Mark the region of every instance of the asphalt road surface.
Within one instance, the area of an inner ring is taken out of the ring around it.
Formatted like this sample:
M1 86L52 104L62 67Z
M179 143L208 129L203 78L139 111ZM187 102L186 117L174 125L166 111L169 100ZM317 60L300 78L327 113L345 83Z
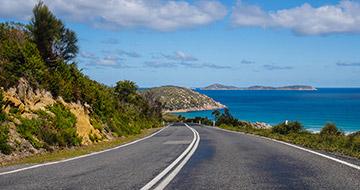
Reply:
M346 190L355 189L360 190L360 171L325 158L282 144L261 138L237 133L233 133L207 127L200 127L196 126L195 129L199 132L201 139L198 149L189 161L165 189L269 189L339 189Z
M189 124L191 128L179 123L168 127L151 137L127 146L102 153L64 162L39 167L11 173L1 173L12 168L2 168L0 172L0 189L132 189L163 189L182 189L186 190L193 189L340 189L345 190L360 189L360 170L308 152L286 145L266 139L242 134L229 132L209 127L204 127Z
M41 189L139 189L141 188L163 170L184 151L193 138L193 132L182 124L176 126L171 126L166 128L159 133L152 137L134 144L111 151L100 154L66 162L36 168L0 176L0 190Z

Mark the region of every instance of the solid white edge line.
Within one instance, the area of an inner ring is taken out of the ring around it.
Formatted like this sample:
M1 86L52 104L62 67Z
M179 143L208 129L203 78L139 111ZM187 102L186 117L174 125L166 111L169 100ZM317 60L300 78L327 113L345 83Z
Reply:
M216 127L211 127L207 126L205 127L210 128L224 131L232 133L235 133L247 135L261 138L269 140L286 145L302 150L319 156L323 157L328 159L350 167L355 169L360 170L360 166L332 157L315 151L302 147L289 143L266 137L256 135L252 134L248 134L243 132L236 131L232 131Z
M190 152L193 147L193 146L196 142L197 138L197 136L193 129L186 125L186 127L187 127L192 131L194 136L192 141L182 154L167 167L160 173L154 178L144 186L140 189L143 190L148 190L150 189L156 184L166 175L170 172L172 168L173 168Z
M161 181L161 183L153 190L161 190L165 188L173 179L180 171L183 167L188 161L194 153L196 150L199 144L200 140L200 136L198 132L194 129L193 129L195 132L197 136L197 140L193 148L181 163L168 175L167 175L165 179Z
M140 139L124 144L119 146L104 150L83 155L67 159L40 164L35 165L18 169L9 171L3 172L0 173L0 176L14 173L23 171L40 167L45 166L57 164L79 159L107 152L114 150L131 145L141 141L145 140L154 136L162 131L167 128L169 127L167 126L160 130L150 135Z

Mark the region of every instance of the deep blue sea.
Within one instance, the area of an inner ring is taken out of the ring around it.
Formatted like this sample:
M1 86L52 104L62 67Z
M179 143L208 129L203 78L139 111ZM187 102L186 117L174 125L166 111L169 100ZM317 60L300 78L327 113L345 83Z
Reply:
M330 122L334 123L345 132L351 132L360 130L360 88L321 88L316 91L210 91L196 90L199 92L207 95L215 100L220 102L228 107L233 116L239 119L253 122L258 121L265 122L273 125L288 120L299 121L308 129L314 131L319 131L323 127L325 123ZM200 111L198 112L178 113L186 117L192 117L199 116L212 118L211 111Z

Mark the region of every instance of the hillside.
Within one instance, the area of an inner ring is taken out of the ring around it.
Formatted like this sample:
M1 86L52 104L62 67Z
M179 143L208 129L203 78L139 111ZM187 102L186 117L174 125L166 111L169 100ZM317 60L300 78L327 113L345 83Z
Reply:
M317 90L317 89L311 86L303 85L294 85L279 87L265 86L261 86L257 85L257 86L244 87L244 88L233 86L228 86L220 84L213 84L206 87L200 88L202 90Z
M75 33L64 25L61 20L57 19L41 1L33 9L34 16L28 25L13 23L0 23L0 165L5 162L38 153L47 152L105 141L114 138L127 136L141 133L143 129L161 127L161 105L155 100L137 93L137 85L131 81L118 81L114 87L110 87L92 80L77 68L76 57L78 52L77 37Z
M206 87L201 88L201 90L237 90L241 89L239 87L231 86L224 85L220 84L213 84L211 85L210 85Z
M163 110L166 112L183 112L192 111L209 110L220 109L226 107L220 103L215 101L211 98L205 95L199 93L190 89L181 87L173 86L164 86L162 87L158 87L149 89L144 92L151 92L163 105Z

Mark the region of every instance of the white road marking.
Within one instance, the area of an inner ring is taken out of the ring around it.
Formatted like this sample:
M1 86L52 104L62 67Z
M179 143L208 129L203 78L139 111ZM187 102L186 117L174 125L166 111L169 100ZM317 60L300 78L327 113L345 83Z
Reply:
M185 164L195 151L197 148L200 139L198 135L197 131L185 124L193 133L194 137L191 143L181 155L166 168L154 178L143 187L142 186L141 190L148 190L152 188L158 183L181 161L181 163L158 185L155 189L162 189L170 182L173 177L169 178L170 174L172 176L176 176L176 175L179 171L184 164L185 166ZM180 168L178 166L182 165ZM185 159L182 158L186 157L185 158Z
M188 161L194 153L196 150L199 144L200 140L200 136L198 132L194 129L192 130L194 130L196 134L198 139L197 140L194 146L194 147L181 163L163 180L162 181L155 189L156 190L161 190L165 188L173 179L180 171L182 168ZM186 123L185 125L187 125Z
M216 127L211 127L205 126L208 128L210 128L224 131L232 133L236 133L241 134L253 136L269 140L286 145L302 150L316 155L320 156L345 165L355 169L360 170L360 166L344 161L327 155L321 153L305 148L289 143L266 137L256 135L252 134L249 134L237 131L232 131Z
M168 127L169 126L167 126L162 129L158 131L157 132L145 137L144 138L133 141L126 144L125 144L112 148L101 151L95 152L88 154L83 155L76 157L71 158L63 160L51 162L40 164L35 165L18 169L9 171L3 172L0 173L0 176L10 174L27 170L45 166L57 164L79 159L107 152L114 150L131 145L136 143L147 139L150 138L159 133Z
M185 144L189 144L192 142L190 141L167 141L162 144L170 145L174 145Z

